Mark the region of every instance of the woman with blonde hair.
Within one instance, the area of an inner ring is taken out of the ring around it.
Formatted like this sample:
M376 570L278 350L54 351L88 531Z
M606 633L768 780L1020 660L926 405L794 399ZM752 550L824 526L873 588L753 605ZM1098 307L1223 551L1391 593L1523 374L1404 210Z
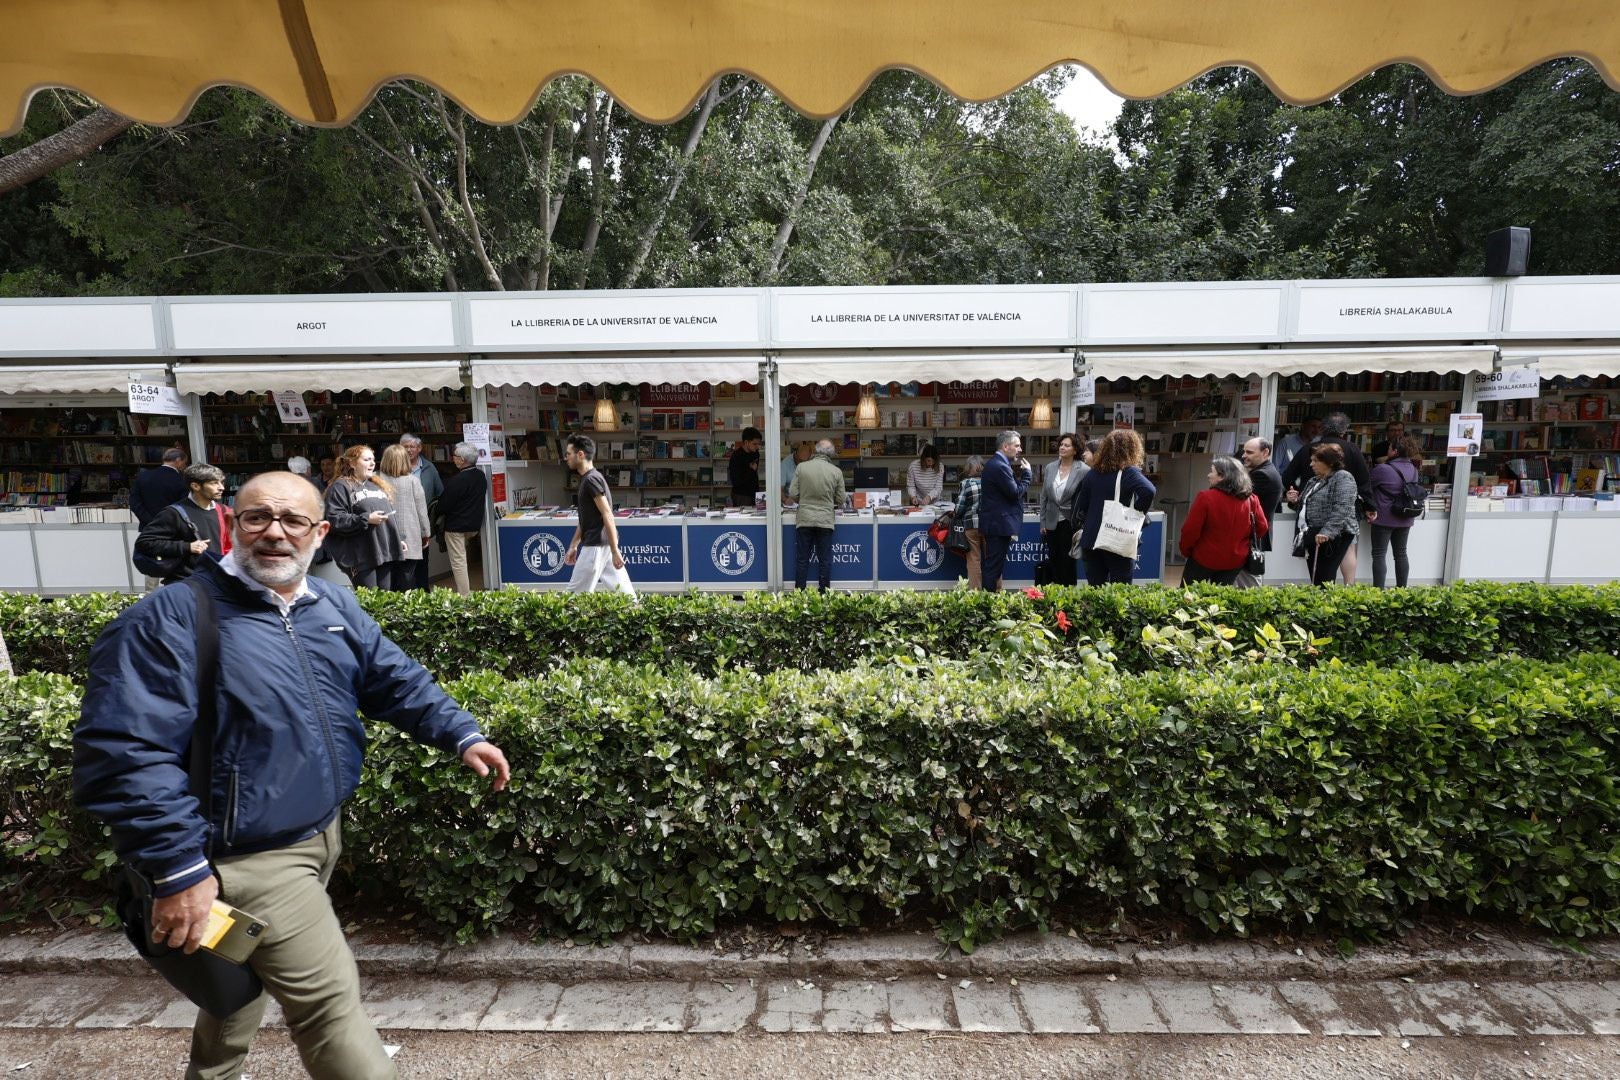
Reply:
M1156 488L1141 470L1145 457L1142 440L1133 429L1116 429L1102 439L1091 470L1081 480L1074 506L1074 516L1088 583L1095 586L1111 583L1129 584L1132 580L1135 558L1095 548L1101 527L1104 504L1115 499L1144 513L1150 509L1156 494Z
M393 486L393 500L396 512L393 524L401 539L403 552L402 563L396 566L394 586L395 591L408 591L416 586L418 563L426 558L432 534L425 492L420 480L413 471L407 450L400 444L393 444L384 450L379 471Z
M337 474L325 494L325 513L332 529L322 545L331 549L333 559L356 587L394 588L395 565L403 562L404 554L401 539L393 523L392 486L387 479L376 475L375 455L371 447L358 444L346 451L337 463Z

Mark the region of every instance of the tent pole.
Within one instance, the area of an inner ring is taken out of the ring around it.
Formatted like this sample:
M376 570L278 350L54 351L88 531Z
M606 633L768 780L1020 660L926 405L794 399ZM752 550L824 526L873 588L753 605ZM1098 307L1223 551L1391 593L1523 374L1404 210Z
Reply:
M781 462L783 451L779 379L775 354L767 353L762 364L761 388L764 405L765 466L763 480L765 486L768 565L768 587L771 592L780 591L783 586L783 513L781 489Z

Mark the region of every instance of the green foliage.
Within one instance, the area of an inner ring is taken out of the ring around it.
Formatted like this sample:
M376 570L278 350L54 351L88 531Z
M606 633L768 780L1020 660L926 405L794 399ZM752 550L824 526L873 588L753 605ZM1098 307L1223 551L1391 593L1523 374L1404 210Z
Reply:
M705 675L737 668L761 671L839 669L879 656L984 662L1011 652L1054 655L1087 662L1104 659L1132 672L1186 663L1187 646L1147 642L1144 629L1203 624L1235 630L1231 652L1241 657L1376 664L1421 659L1456 663L1507 654L1552 661L1583 652L1620 654L1620 583L1595 587L1463 582L1455 586L1407 589L1276 587L1244 590L1204 585L1181 589L1129 586L1049 588L1037 599L1020 592L754 593L740 599L718 594L648 594L633 603L615 595L503 591L460 597L450 590L398 593L361 590L361 603L408 653L445 679L488 668L516 676L542 674L575 657L611 657L625 662L685 666ZM0 613L15 668L83 676L90 646L106 624L137 598L121 595L82 595L53 599L0 593Z
M1505 659L1476 664L1228 665L1136 674L1035 662L1007 677L886 663L832 673L726 671L707 679L672 666L577 660L530 681L477 672L450 685L514 762L514 784L499 797L450 758L379 727L346 822L345 885L465 939L523 919L552 932L597 940L630 928L689 938L732 916L878 926L904 914L924 913L963 948L1082 909L1187 917L1216 932L1248 934L1261 925L1312 926L1362 939L1394 931L1430 904L1490 913L1570 936L1620 931L1619 659L1589 654L1561 664ZM93 880L108 863L105 834L66 805L67 733L79 691L63 679L36 675L0 683L0 785L9 795L2 909L20 915L98 896Z

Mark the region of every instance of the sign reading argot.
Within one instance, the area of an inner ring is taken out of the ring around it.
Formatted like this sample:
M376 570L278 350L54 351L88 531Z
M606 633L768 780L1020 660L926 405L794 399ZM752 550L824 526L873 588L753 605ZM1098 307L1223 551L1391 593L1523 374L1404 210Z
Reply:
M1474 457L1480 454L1483 429L1483 415L1479 413L1457 413L1451 415L1447 451L1447 457Z
M188 412L176 388L161 383L131 381L128 386L129 411L133 413L185 416Z
M302 392L293 390L275 391L274 397L281 421L290 424L310 424L312 420Z
M1536 367L1505 367L1498 371L1474 373L1473 380L1476 401L1497 401L1515 399L1538 399L1540 392L1540 373Z

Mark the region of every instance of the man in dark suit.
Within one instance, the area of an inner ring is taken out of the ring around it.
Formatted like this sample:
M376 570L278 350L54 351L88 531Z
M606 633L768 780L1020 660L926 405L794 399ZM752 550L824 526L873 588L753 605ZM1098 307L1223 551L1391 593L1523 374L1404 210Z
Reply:
M144 527L163 509L185 498L190 490L183 473L188 464L188 453L178 448L170 448L164 452L160 466L142 471L133 481L130 489L129 506L138 523Z
M1260 539L1263 550L1272 550L1270 524L1282 501L1283 482L1272 460L1272 445L1269 440L1259 437L1253 437L1242 446L1242 459L1249 473L1253 492L1260 500L1266 519L1267 529Z
M986 462L982 476L979 512L979 528L984 537L984 551L982 559L982 584L986 591L999 591L1006 556L1013 539L1021 531L1025 507L1025 495L1033 477L1032 467L1021 455L1021 437L1017 431L1004 431L997 436L997 452Z

